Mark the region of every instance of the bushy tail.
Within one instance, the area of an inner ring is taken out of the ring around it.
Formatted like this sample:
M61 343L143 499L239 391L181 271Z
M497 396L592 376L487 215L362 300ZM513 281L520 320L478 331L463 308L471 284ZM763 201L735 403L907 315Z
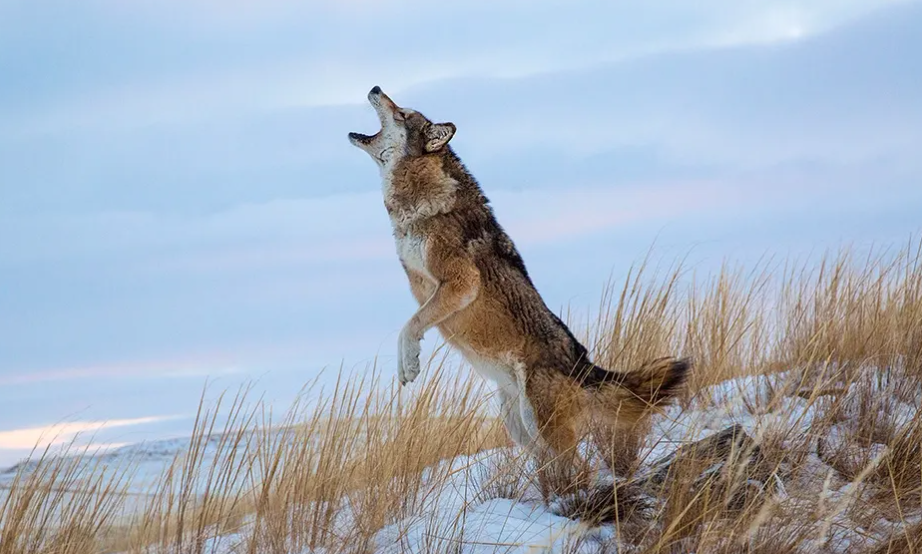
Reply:
M677 359L669 357L663 357L652 361L635 371L621 374L621 378L615 383L626 390L634 397L636 401L650 407L657 407L671 400L683 387L687 379L688 373L691 368L691 363L689 359Z
M581 385L608 404L618 405L621 415L631 419L639 416L652 409L661 408L675 397L683 387L692 366L691 360L686 358L662 357L651 361L634 371L626 372L611 371L592 364L584 369L580 378Z

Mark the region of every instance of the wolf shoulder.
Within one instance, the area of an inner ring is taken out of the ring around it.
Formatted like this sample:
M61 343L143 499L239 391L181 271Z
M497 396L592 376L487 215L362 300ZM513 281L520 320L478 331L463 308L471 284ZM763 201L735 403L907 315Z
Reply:
M521 257L512 240L497 222L490 210L485 206L474 206L466 205L441 215L430 220L430 234L444 245L449 245L457 251L456 255L465 257L477 266L484 280L519 281L529 282L527 271Z

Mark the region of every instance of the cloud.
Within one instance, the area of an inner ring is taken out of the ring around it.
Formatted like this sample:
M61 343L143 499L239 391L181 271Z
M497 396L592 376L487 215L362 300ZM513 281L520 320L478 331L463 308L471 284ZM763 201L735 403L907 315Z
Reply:
M860 163L890 155L897 159L919 161L912 153L921 139L922 105L918 77L922 62L900 54L922 48L918 27L922 26L922 9L915 5L885 12L809 40L769 47L753 46L716 51L677 52L580 70L546 74L504 82L502 87L489 80L459 80L443 86L435 85L397 97L410 104L422 105L424 111L447 113L459 126L457 141L467 144L469 155L498 158L537 146L578 160L590 155L617 152L617 148L649 147L659 157L658 164L710 166L716 164L738 168L764 167L790 161L809 160L833 164Z
M122 363L103 364L94 366L59 368L0 375L0 386L11 386L86 379L123 379L127 378L140 379L182 379L241 374L241 369L235 366L232 361L211 358L195 360L156 360L134 361Z
M490 189L577 186L584 183L670 177L723 178L744 171L774 171L780 164L810 164L837 171L863 164L879 164L887 171L917 171L916 145L922 140L922 97L916 76L922 72L919 59L901 53L922 49L917 29L922 23L918 4L886 10L820 35L792 43L672 52L515 78L462 78L432 81L394 92L394 98L437 119L450 119L459 126L455 147ZM337 98L349 105L258 110L252 97L219 119L206 121L183 116L175 123L115 131L106 126L134 120L131 113L101 114L74 108L74 113L85 118L86 129L9 141L0 150L4 202L0 211L9 217L44 211L55 213L117 211L198 214L229 210L234 206L375 190L376 171L344 138L349 130L372 130L376 121L364 98L372 73L352 82ZM192 111L204 113L235 94L230 85L215 92L202 92ZM145 117L159 110L105 97L100 109L130 109ZM381 83L388 90L414 68L393 69ZM317 82L314 72L284 71L289 78ZM239 80L255 87L265 82L262 74ZM171 100L155 86L149 92L155 102ZM41 111L51 122L64 120L64 115ZM281 85L282 94L301 94Z
M130 426L146 425L161 422L172 418L168 416L158 416L140 418L104 421L90 421L63 423L55 424L39 427L0 431L0 450L20 450L67 444L78 435L109 429ZM113 444L95 446L109 447L118 446Z
M202 377L235 368L244 374L287 360L298 360L307 369L310 363L369 356L390 330L397 330L414 307L394 252L391 232L379 192L248 206L206 217L149 216L138 226L117 217L98 221L90 216L52 222L43 218L20 220L17 227L4 229L6 236L43 237L5 251L4 312L0 319L0 336L5 341L0 383L26 385L50 381L163 379L179 372ZM781 217L815 218L824 213L887 210L887 206L922 205L920 194L908 195L900 183L879 185L870 199L861 174L848 179L783 178L776 174L742 180L676 180L619 187L602 182L565 189L487 190L499 219L531 264L557 258L556 247L569 244L570 255L594 256L594 248L580 246L593 238L649 244L662 226L679 226L690 242L707 233L702 222L723 228ZM560 266L546 269L546 278L559 284L572 282ZM598 271L610 271L614 258Z
M301 265L319 267L356 262L392 260L394 253L390 226L379 191L241 205L215 214L178 216L153 213L97 213L68 216L56 215L6 218L0 224L0 237L31 237L28 241L0 241L0 264L13 265L79 259L122 260L144 272L194 274L201 272L224 272L252 268L290 267ZM585 234L620 227L642 219L663 219L689 212L705 210L713 212L760 197L772 196L771 190L750 190L744 193L735 180L695 179L614 186L602 175L590 181L578 179L562 190L553 188L511 190L487 186L487 195L499 209L505 225L522 244L540 244L547 241L571 240Z
M888 3L865 1L796 3L780 0L752 4L715 0L694 4L675 0L664 3L583 1L568 4L555 0L525 4L520 1L444 4L429 2L248 2L126 2L101 1L76 3L57 1L40 3L14 2L0 28L0 52L18 52L17 57L0 58L0 71L20 85L0 92L7 129L33 134L104 127L138 127L220 117L233 112L361 101L363 91L378 81L396 90L444 78L471 76L512 77L633 58L651 53L783 41L819 33ZM68 48L70 37L80 42L80 48ZM41 29L33 28L32 21L46 21ZM551 35L534 31L553 27ZM418 37L430 38L422 48Z

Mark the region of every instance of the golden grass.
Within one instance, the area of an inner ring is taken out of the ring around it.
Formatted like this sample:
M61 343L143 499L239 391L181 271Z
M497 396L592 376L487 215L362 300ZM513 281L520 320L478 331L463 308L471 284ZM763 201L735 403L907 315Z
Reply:
M595 320L581 328L598 364L623 371L663 354L691 355L696 362L689 389L680 402L690 409L708 404L708 387L739 376L789 372L759 394L741 399L752 413L783 413L788 398L799 397L816 412L806 427L781 416L753 438L758 446L757 464L750 452L734 453L719 471L701 481L701 471L716 460L697 455L676 460L647 520L618 522L614 538L592 542L576 534L566 539L568 551L615 552L617 542L631 552L783 552L834 549L845 517L873 528L882 513L907 529L884 537L873 532L857 552L919 552L922 506L922 417L897 422L893 411L898 402L918 404L922 368L922 250L914 242L896 251L873 253L859 259L849 249L814 264L766 261L750 270L727 267L703 280L679 264L660 274L647 258L618 286L607 287ZM531 461L512 453L502 425L491 416L489 387L452 367L440 355L413 386L400 390L389 370L374 367L357 380L337 381L329 392L308 385L296 403L278 419L245 388L213 405L202 403L186 450L165 470L157 485L142 495L130 494L133 466L113 468L40 452L33 471L21 471L0 498L0 554L141 552L212 553L220 536L224 547L247 553L301 552L324 546L326 553L369 552L376 534L386 525L426 520L444 484L470 469L442 462L500 447L469 499L471 504L494 498L521 498L532 483ZM463 506L451 530L432 521L424 552L463 552L467 544ZM763 480L788 486L785 497L770 489L749 490L755 473ZM834 471L828 475L811 475L818 459ZM829 494L837 482L847 493ZM497 552L516 545L495 544Z

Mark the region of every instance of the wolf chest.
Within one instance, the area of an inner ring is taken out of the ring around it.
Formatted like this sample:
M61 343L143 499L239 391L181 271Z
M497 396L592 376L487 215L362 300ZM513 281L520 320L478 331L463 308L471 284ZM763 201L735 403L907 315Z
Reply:
M395 236L397 254L406 268L413 271L424 275L429 276L429 272L426 266L426 241L424 237L410 233L402 233Z

